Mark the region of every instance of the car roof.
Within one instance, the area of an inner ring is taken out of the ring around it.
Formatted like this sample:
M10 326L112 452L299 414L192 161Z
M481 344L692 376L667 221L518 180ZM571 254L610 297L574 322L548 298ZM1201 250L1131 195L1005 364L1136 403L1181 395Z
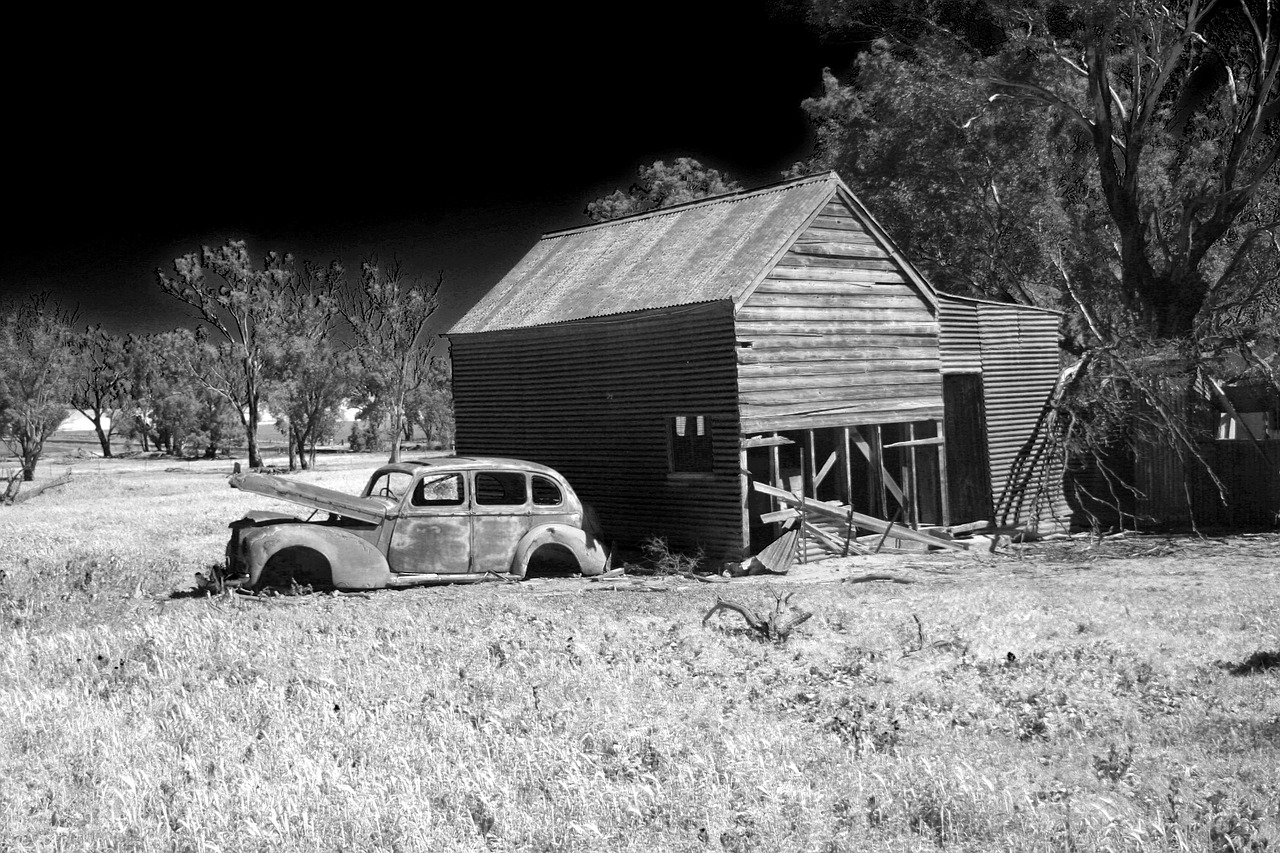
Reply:
M501 457L460 456L443 456L421 459L412 459L397 463L390 463L380 467L378 471L399 471L407 473L415 473L424 469L477 470L477 469L518 471L542 474L561 479L564 477L551 468L531 461Z

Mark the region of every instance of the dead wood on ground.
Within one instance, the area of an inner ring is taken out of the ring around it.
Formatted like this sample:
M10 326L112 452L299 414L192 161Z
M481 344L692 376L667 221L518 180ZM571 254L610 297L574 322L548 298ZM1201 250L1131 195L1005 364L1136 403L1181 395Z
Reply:
M784 595L774 593L775 602L773 610L762 615L740 603L719 598L703 618L704 627L710 618L720 610L729 610L740 614L746 621L748 626L755 631L764 639L780 643L785 642L791 632L800 625L812 617L813 613L790 605L790 601L795 592Z

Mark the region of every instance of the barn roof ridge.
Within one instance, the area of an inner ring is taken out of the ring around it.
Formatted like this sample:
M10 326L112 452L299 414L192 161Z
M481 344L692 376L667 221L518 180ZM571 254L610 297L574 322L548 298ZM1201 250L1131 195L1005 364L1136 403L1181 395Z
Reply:
M833 181L843 183L834 169L756 187L732 191L684 202L666 207L657 208L609 220L545 232L541 235L540 240L552 239L589 231L616 227L646 219L678 214L690 208L741 201L750 197L785 191L803 184Z
M540 327L591 318L725 300L738 304L757 285L831 200L840 199L903 269L907 277L936 312L936 292L903 255L835 171L826 171L747 190L736 191L619 219L548 233L534 243L522 259L454 324L447 334L470 334L511 329Z

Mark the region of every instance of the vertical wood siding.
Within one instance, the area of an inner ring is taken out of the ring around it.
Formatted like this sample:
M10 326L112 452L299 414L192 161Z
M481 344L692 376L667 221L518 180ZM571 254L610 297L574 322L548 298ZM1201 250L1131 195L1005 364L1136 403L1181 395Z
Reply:
M936 419L942 416L938 322L929 304L907 281L897 266L841 201L832 200L737 311L736 321L739 387L743 433L748 434L766 431Z
M451 336L458 455L495 455L529 459L558 469L600 516L607 539L634 545L650 535L664 535L675 549L704 548L709 555L737 555L743 541L739 472L739 424L736 394L732 302L727 301L655 310L532 328ZM668 470L667 417L700 414L709 417L715 472L704 475L670 475Z

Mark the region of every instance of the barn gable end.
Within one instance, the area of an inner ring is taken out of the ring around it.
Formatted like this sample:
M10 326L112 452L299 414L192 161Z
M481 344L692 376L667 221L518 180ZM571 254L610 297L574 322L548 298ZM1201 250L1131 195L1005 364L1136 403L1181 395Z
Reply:
M744 297L736 317L742 426L746 433L842 425L884 423L941 418L942 408L937 316L931 292L923 291L895 258L871 222L866 224L840 193L828 200L758 284Z

